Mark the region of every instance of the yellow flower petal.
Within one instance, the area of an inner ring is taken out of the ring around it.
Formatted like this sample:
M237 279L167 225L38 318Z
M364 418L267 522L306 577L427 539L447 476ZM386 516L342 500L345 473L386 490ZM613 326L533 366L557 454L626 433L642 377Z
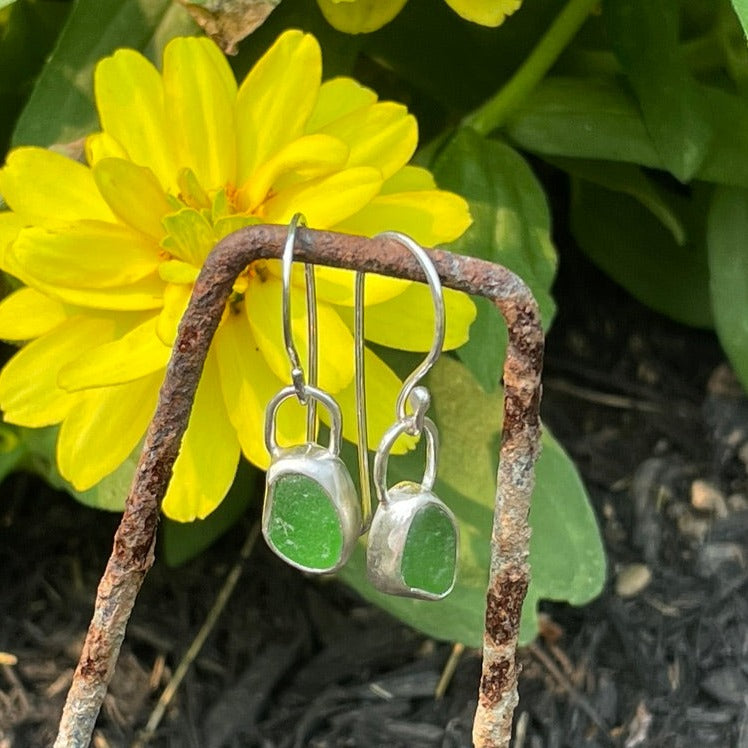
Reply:
M71 483L76 490L87 490L116 469L130 454L142 438L155 409L161 378L160 372L125 384L82 392L63 422L59 432L56 451L58 468L62 476Z
M169 235L162 242L162 246L171 254L199 268L217 241L214 229L202 213L192 208L186 208L178 212L164 217L162 222Z
M184 262L180 260L169 260L161 263L158 267L158 273L160 278L168 283L187 285L192 285L199 275L199 268L192 264Z
M355 273L347 270L322 266L315 266L316 293L319 300L335 305L354 306L354 293ZM365 284L365 301L366 305L381 303L402 293L411 283L410 281L373 274L367 274ZM303 266L297 264L292 270L292 283L298 288L303 288L305 283ZM281 277L281 263L277 261L265 261L264 266L265 271L279 281Z
M156 317L152 317L115 340L96 347L62 367L57 380L58 386L68 391L100 387L107 387L133 381L162 370L166 367L171 351L156 335Z
M104 132L99 132L88 136L85 141L85 148L86 160L91 167L95 166L100 160L107 158L128 158L128 155L122 146L110 135Z
M5 412L5 421L31 427L39 427L57 423L65 417L78 398L78 394L70 394L58 387L57 378L59 370L64 364L88 350L110 339L114 326L111 321L93 318L76 317L58 326L51 332L25 346L7 363L0 374L0 406Z
M331 175L308 181L289 187L267 201L257 210L268 223L288 223L294 214L301 211L306 217L309 225L318 229L325 229L341 222L366 205L379 191L382 181L381 174L377 169L369 167L357 167L338 172Z
M230 421L223 401L220 378L215 353L211 351L208 356L196 394L187 430L183 438L178 458L175 462L172 477L163 504L163 511L169 518L184 522L207 516L219 505L233 482L240 454L239 442Z
M252 225L256 225L261 222L257 217L244 215L233 215L226 216L215 221L214 226L214 230L217 241L223 238L229 234L241 228Z
M387 195L395 193L437 189L436 183L432 174L426 169L418 166L406 165L385 181L380 194Z
M314 37L296 30L284 32L252 69L243 82L237 95L238 184L242 186L258 167L287 144L303 134L306 121L314 106L320 85L322 67L320 47Z
M94 310L133 311L161 308L163 301L163 283L155 274L132 284L114 289L89 289L67 288L33 279L24 280L41 292L69 304ZM18 272L12 271L17 277L21 278Z
M13 150L8 156L6 165L0 172L0 192L7 203L18 216L28 222L45 225L82 219L115 220L112 212L99 194L90 169L71 159L49 150L35 147L23 147Z
M347 33L367 33L377 30L393 19L404 6L407 0L356 0L352 2L344 0L317 0L319 6L326 19L334 28Z
M94 77L95 96L101 124L105 133L119 143L131 160L140 165L150 167L164 188L175 187L177 169L172 146L172 135L166 126L162 79L155 67L142 55L130 49L121 49L97 64Z
M375 450L385 431L395 422L395 403L401 387L401 381L384 362L370 350L365 349L367 415L367 431L370 450ZM351 384L335 396L341 408L343 423L343 435L346 440L356 443L357 439L357 410L355 394L355 384ZM415 439L411 437L398 440L393 450L393 454L402 454L415 444ZM323 421L329 424L329 419L324 409L320 409L320 415Z
M498 26L521 6L522 0L446 0L447 4L462 17L468 20L485 26L494 27Z
M94 221L79 221L61 230L49 230L35 227L24 229L6 253L6 259L12 272L31 286L33 279L56 286L73 288L111 289L132 284L154 273L158 264L158 244L124 226Z
M238 436L242 451L249 461L263 469L267 469L270 457L265 447L264 438L265 413L268 402L285 384L271 371L253 337L244 314L229 314L216 332L215 344L225 404L232 424ZM294 399L279 409L276 421L276 439L280 445L302 444L305 439L305 420L304 412Z
M5 261L5 255L7 250L16 239L20 232L28 224L23 218L12 212L8 211L4 211L0 213L0 269L10 272L6 266Z
M344 166L349 156L349 148L338 138L322 134L315 134L298 138L284 147L255 171L252 177L239 193L238 202L244 210L254 210L266 197L277 180L285 173L308 179L326 175ZM280 191L283 187L278 187L275 191Z
M337 77L325 82L320 86L319 93L315 106L304 128L307 133L316 132L326 125L358 109L374 104L377 100L377 94L350 77Z
M285 350L282 332L281 307L281 283L271 276L263 282L259 277L252 278L245 296L245 307L254 338L269 367L280 380L290 382L290 364ZM318 351L319 369L319 387L330 392L337 392L350 383L353 377L353 341L350 331L333 308L326 304L318 303L317 310L319 337ZM307 323L304 290L292 285L291 296L292 328L294 340L304 368L308 371Z
M65 321L68 317L64 306L59 302L31 288L21 288L12 293L0 303L0 339L21 341L36 338L50 331Z
M466 201L456 194L440 190L425 190L384 195L381 194L374 198L359 211L334 227L336 231L372 236L383 231L394 230L407 234L420 244L429 247L455 240L468 228L472 221Z
M236 95L236 82L226 59L215 44L208 38L174 38L165 48L163 72L165 113L178 164L193 169L203 189L214 189L236 181L236 129L234 119L234 102Z
M117 158L107 158L99 161L93 168L93 176L100 192L114 213L131 227L154 238L157 242L161 240L166 232L160 220L167 214L171 213L172 209L158 181L151 170L145 167L141 167L129 161Z
M171 348L176 338L179 323L187 307L192 291L192 285L170 284L165 287L163 301L163 308L158 318L156 329L156 334L163 343Z
M426 351L430 349L434 334L433 302L429 288L422 283L412 283L405 292L394 298L381 304L367 305L365 315L365 335L367 340L385 346L402 350L417 351ZM476 316L476 307L468 295L450 289L443 289L446 323L444 349L449 350L460 347L467 341L469 328ZM348 309L340 309L339 313L349 324L353 324L353 311Z
M418 141L418 130L415 118L409 114L406 107L392 102L382 102L356 110L327 124L321 131L340 139L350 147L348 166L373 166L380 170L385 179L389 177L406 164L414 152Z
M352 307L354 303L354 275L353 271L324 267L316 267L316 285L318 298L332 304ZM382 276L374 274L367 274L365 282L365 303L369 305L383 302L399 295L410 285L410 281Z

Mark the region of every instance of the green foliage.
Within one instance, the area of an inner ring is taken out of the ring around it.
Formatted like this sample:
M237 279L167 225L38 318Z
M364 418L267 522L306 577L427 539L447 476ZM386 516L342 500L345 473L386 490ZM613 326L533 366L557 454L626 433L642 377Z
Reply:
M708 257L711 296L715 326L721 342L744 386L748 386L748 253L746 243L748 239L748 190L728 187L716 189L709 213L707 235Z
M745 250L739 244L731 246L731 263L715 259L727 256L726 244L713 214L721 215L731 227L739 218L737 208L727 209L725 196L748 186L748 48L738 20L745 22L745 3L734 2L737 17L728 1L668 0L654 4L645 0L605 0L600 23L590 23L548 76L527 94L510 114L503 132L517 146L538 156L567 174L571 183L570 224L580 247L607 273L647 305L686 324L704 327L715 325L728 355L746 384L748 379L741 369L748 352L748 341L737 334L736 321L748 317L743 295L731 294L728 313L726 296L716 290L742 281L738 260Z
M733 6L742 26L743 30L748 38L748 0L732 0Z
M195 33L195 26L184 9L170 0L154 0L147 2L127 0L77 0L52 54L37 80L32 93L17 123L12 140L13 145L36 145L47 146L57 143L69 143L98 129L93 97L93 70L97 61L120 47L130 47L138 49L155 61L159 62L164 44L175 35Z
M680 0L663 0L654 4L648 0L609 0L605 5L605 17L613 49L635 93L648 132L665 167L681 181L688 181L695 176L704 160L712 133L708 120L705 103L678 47Z
M0 151L4 153L10 141L11 134L17 118L50 51L69 12L70 4L53 0L20 0L0 13Z
M690 325L715 328L743 383L748 385L748 192L748 3L744 0L603 0L596 14L594 0L526 0L518 13L496 30L461 21L442 1L412 0L392 23L372 35L348 36L328 27L314 0L284 0L261 28L241 44L232 65L241 77L282 30L293 26L315 33L324 51L325 75L353 74L386 97L406 102L420 122L422 149L419 160L433 170L440 186L462 193L469 201L475 224L451 249L505 264L526 279L538 299L546 328L552 321L556 305L550 292L558 256L551 237L551 212L569 226L577 243L604 271L652 308ZM71 4L41 0L0 2L0 143L27 144L68 143L97 128L91 80L94 62L118 47L131 45L157 61L164 43L175 34L199 33L183 7L167 0L78 0ZM361 549L341 576L364 594L411 623L435 635L477 644L481 632L499 423L499 383L505 343L504 323L491 305L480 300L470 342L433 372L431 382L443 446L438 492L458 514L463 530L459 583L453 595L438 604L380 597L365 583ZM536 603L542 598L584 603L601 588L604 566L599 536L577 473L557 443L546 433L531 517L533 582L524 609L522 639L534 636ZM240 476L227 502L209 519L191 526L165 524L163 548L170 563L182 562L221 534L259 493L254 474ZM0 479L11 469L33 469L61 486L54 465L54 431L4 430L0 434ZM119 509L133 470L132 460L100 486L77 497L101 508ZM421 455L392 459L390 481L421 474ZM569 185L567 201L548 188Z
M55 446L58 428L54 427L39 429L19 428L3 425L0 428L0 482L13 470L22 470L36 474L43 478L52 486L69 493L82 503L93 508L109 511L122 511L129 490L137 460L139 450L135 451L120 467L92 488L85 491L77 491L59 475L55 461Z
M464 364L444 356L429 375L428 384L432 393L435 416L441 431L440 463L435 493L453 509L459 519L461 539L458 580L453 592L441 602L426 602L388 596L374 590L365 578L365 551L362 543L340 576L368 599L416 627L436 637L452 639L473 646L481 646L488 568L502 408L501 392L485 394ZM605 576L604 555L595 520L577 472L559 444L546 430L543 436L543 450L537 465L536 483L530 516L532 579L523 610L520 640L526 644L537 635L537 604L540 599L559 599L582 605L600 593ZM423 455L417 451L406 456L390 458L389 486L403 480L420 480L423 470ZM356 461L352 448L349 457Z
M702 185L687 197L660 192L663 207L668 207L669 226L640 200L632 197L627 190L612 190L583 179L574 179L571 209L571 225L580 246L596 263L640 300L657 310L687 324L698 326L710 326L711 317L704 233L705 206L708 189ZM683 233L672 233L676 225Z
M532 289L540 307L545 328L549 327L555 312L555 303L550 293L557 260L550 234L550 217L544 190L526 162L518 152L503 143L485 138L468 129L462 129L453 136L434 158L431 167L439 184L464 196L469 202L474 223L467 232L450 246L451 250L504 265L522 277ZM457 353L487 392L493 391L498 384L504 359L506 340L505 323L493 304L483 299L477 299L478 317L471 329L470 340Z

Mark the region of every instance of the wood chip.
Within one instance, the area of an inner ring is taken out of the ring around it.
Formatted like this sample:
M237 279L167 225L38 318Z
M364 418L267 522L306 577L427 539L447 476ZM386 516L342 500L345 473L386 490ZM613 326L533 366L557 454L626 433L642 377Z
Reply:
M635 596L649 585L652 575L650 568L645 564L635 563L623 567L618 574L615 585L615 590L617 595L624 598Z
M724 495L718 488L706 481L701 479L693 480L691 487L691 503L693 507L703 511L711 512L720 517L726 516L728 512Z

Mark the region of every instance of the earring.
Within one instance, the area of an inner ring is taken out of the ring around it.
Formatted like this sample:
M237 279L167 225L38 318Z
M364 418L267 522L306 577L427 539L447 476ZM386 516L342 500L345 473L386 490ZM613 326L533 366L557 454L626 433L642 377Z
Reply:
M293 340L291 326L291 274L297 226L306 224L303 217L298 213L291 221L282 259L282 312L284 343L291 365L291 385L283 388L268 403L265 422L265 444L272 458L267 473L262 524L263 535L270 548L287 563L301 570L314 573L334 572L343 566L353 550L361 529L361 512L352 478L339 456L342 430L341 408L330 395L316 386L317 331L316 326L316 300L313 266L305 265L310 383L306 383L303 368ZM281 404L293 396L307 408L307 425L306 444L280 448L276 440L275 427L276 412ZM330 432L328 447L316 443L316 402L325 407L330 415Z
M372 584L381 591L396 595L428 600L441 600L453 589L456 577L459 536L457 522L453 513L432 491L435 479L438 451L438 433L435 423L425 415L430 405L430 394L427 388L417 384L437 360L443 346L445 322L444 304L439 277L427 253L409 237L395 232L387 232L379 236L397 240L409 249L423 269L431 290L435 313L435 332L432 347L426 358L404 382L396 403L396 421L385 433L375 453L373 469L374 488L378 503L369 532L367 547L367 575ZM387 489L387 470L389 454L398 437L404 434L426 437L426 466L421 482L403 481Z

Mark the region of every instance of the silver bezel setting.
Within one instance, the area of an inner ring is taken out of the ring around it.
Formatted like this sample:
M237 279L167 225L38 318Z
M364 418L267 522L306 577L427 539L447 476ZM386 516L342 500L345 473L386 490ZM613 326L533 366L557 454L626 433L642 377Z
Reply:
M345 465L337 455L315 443L310 443L291 447L275 449L267 474L262 523L263 536L272 550L288 564L303 571L317 574L332 573L338 570L346 563L354 548L360 532L361 522L361 511L356 492L355 486ZM272 508L272 491L275 483L281 476L290 474L303 476L318 484L326 494L337 515L342 536L342 546L340 556L336 564L328 568L307 567L285 556L273 543L270 536L270 523Z
M390 488L387 493L387 502L380 505L374 515L369 532L367 548L367 576L372 585L382 592L400 596L432 601L444 599L453 589L456 581L459 553L459 535L457 522L454 514L445 503L429 490L416 483L406 480ZM450 519L455 533L455 546L454 573L450 587L442 593L435 594L426 590L411 587L404 581L402 571L403 556L412 521L418 512L426 506L435 506Z

